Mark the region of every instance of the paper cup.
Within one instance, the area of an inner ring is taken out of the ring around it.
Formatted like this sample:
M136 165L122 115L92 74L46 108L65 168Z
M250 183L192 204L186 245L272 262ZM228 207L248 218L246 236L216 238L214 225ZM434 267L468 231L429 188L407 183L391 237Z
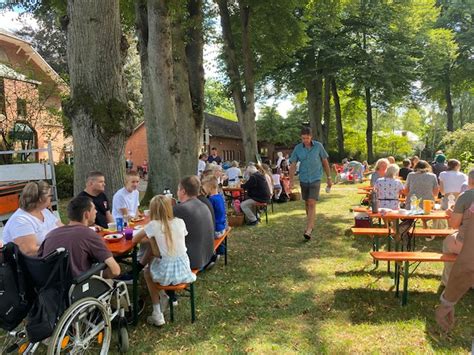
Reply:
M116 223L108 223L108 229L111 231L116 231L117 227Z

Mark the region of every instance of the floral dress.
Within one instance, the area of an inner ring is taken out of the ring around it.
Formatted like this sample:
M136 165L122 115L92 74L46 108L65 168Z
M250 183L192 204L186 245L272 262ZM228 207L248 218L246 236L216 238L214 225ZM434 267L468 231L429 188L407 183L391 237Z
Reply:
M398 180L391 178L387 178L379 178L375 183L374 188L377 193L377 197L379 202L379 208L388 208L394 210L399 210L399 195L403 188L403 184Z

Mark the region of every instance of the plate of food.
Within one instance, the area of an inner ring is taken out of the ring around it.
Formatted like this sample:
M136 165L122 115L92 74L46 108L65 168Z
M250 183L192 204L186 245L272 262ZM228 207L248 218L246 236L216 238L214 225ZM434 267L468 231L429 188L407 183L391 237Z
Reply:
M106 234L103 238L108 242L116 242L120 241L123 237L123 235L118 233L113 233L111 234Z
M132 217L130 221L134 223L142 221L146 218L142 217Z
M141 230L145 227L142 225L136 225L135 227L134 225L134 230Z

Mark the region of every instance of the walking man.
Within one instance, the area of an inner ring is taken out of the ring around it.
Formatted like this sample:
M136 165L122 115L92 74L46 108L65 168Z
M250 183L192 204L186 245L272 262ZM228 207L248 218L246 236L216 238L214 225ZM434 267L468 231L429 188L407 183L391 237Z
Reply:
M306 240L310 240L313 229L316 209L316 202L319 196L321 180L323 172L323 167L327 178L327 186L332 187L332 180L330 174L330 169L328 161L328 155L321 143L312 139L312 132L310 127L303 127L301 131L301 138L302 142L296 145L289 159L290 165L289 173L290 187L290 191L293 187L295 171L297 162L300 162L299 173L299 177L302 197L305 202L306 213L307 217L305 230L303 235Z

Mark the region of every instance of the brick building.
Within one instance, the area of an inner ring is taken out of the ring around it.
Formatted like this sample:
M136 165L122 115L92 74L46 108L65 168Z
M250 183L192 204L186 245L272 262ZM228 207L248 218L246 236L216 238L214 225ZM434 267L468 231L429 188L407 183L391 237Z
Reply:
M202 151L209 153L211 148L216 146L218 153L224 161L230 161L235 160L244 163L244 151L239 124L221 117L205 113L205 129L209 129L209 144L203 146ZM127 142L125 151L126 159L131 159L133 163L134 169L138 166L142 165L144 160L148 160L148 155L146 133L146 129L143 121L135 129L133 133ZM259 142L259 151L263 160L269 156L272 161L276 161L275 157L276 153L272 144L264 142Z
M60 118L61 104L61 94L67 92L68 88L60 77L32 47L30 43L12 34L0 29L0 150L6 150L26 148L30 149L46 147L48 142L52 142L54 162L62 160L70 142L66 142L63 133L63 126ZM37 155L28 159L46 159L46 155L42 156Z

